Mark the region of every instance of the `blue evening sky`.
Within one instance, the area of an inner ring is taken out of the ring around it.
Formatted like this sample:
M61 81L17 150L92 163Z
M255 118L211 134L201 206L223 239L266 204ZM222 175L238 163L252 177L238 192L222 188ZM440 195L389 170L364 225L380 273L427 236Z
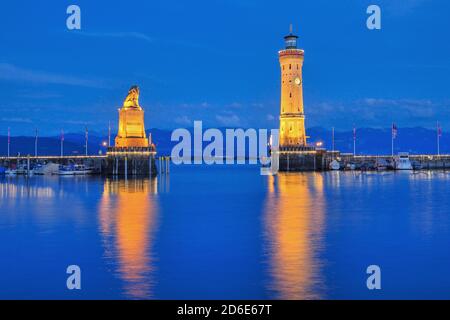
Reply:
M194 120L202 120L207 127L259 127L273 128L278 126L280 84L277 51L283 47L283 38L292 22L301 48L305 49L304 78L304 97L307 126L335 127L339 129L349 129L355 124L359 127L389 127L392 120L401 126L435 127L436 120L440 120L445 131L450 127L450 0L377 0L315 1L285 0L269 1L253 0L95 1L80 0L64 1L18 1L3 1L0 5L0 135L5 135L9 125L14 135L32 135L37 126L43 135L57 134L62 127L67 131L82 131L86 123L92 130L106 132L108 120L116 127L117 111L132 83L141 87L140 101L145 110L146 128L168 128L191 127ZM366 28L366 8L371 4L378 4L382 11L382 29L371 31ZM66 7L74 3L81 7L81 30L71 31L66 28Z

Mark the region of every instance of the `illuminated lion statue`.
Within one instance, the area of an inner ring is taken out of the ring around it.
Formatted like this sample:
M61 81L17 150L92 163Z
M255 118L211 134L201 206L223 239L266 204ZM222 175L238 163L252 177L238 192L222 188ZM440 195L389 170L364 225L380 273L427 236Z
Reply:
M139 103L139 88L137 85L133 85L129 90L126 98L123 105L125 107L131 107L140 108Z

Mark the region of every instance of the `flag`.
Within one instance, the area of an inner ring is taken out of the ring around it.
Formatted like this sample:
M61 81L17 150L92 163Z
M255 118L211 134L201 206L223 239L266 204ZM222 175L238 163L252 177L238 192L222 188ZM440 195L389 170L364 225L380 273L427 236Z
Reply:
M397 137L398 129L395 123L393 123L392 126L392 139L395 139Z
M442 129L439 123L437 125L437 131L438 137L441 137L442 135Z

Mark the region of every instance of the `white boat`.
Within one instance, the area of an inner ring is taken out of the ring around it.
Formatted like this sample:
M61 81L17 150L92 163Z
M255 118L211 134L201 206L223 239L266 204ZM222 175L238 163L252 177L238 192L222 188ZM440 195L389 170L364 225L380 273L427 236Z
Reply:
M338 170L340 169L340 165L338 161L337 160L333 160L330 164L329 166L331 170Z
M59 170L59 165L51 162L50 162L46 164L38 164L34 169L34 174L39 175L45 175L58 174Z
M400 152L397 157L394 158L395 165L395 169L398 170L413 170L413 167L411 162L409 158L409 153L404 152Z
M34 171L32 167L28 170L28 168L26 164L19 164L15 170L14 168L14 174L19 175L33 175L34 173Z
M385 159L381 158L377 158L375 166L378 171L382 171L387 170L389 165L388 163Z
M18 166L16 170L16 174L19 175L23 175L27 174L27 166L22 164Z
M82 164L83 165L75 165L75 169L76 175L86 175L91 174L93 173L93 169Z
M15 169L8 169L5 171L5 175L11 176L15 176L17 174L17 170Z
M60 166L57 174L60 175L64 176L79 175L87 175L92 173L93 171L92 169L87 167L84 165L75 164L75 165Z

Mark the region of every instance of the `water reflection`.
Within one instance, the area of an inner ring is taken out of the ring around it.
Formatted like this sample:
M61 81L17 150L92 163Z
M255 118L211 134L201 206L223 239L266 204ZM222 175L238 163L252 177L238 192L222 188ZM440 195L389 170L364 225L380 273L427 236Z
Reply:
M106 180L99 210L100 227L107 259L115 269L119 278L124 282L124 294L131 298L152 298L154 264L153 263L154 257L151 252L154 233L156 228L158 213L157 199L154 195L157 191L157 179L136 180Z
M269 176L265 218L265 225L268 247L267 245L270 279L269 290L275 293L275 299L317 299L322 298L323 281L321 273L321 262L318 258L318 254L323 246L322 235L324 224L323 176L317 173L305 174L280 174L275 177Z
M20 180L21 183L16 183L18 180L2 179L0 181L0 199L15 198L52 198L55 196L55 192L52 188L43 186L30 185L28 179Z

